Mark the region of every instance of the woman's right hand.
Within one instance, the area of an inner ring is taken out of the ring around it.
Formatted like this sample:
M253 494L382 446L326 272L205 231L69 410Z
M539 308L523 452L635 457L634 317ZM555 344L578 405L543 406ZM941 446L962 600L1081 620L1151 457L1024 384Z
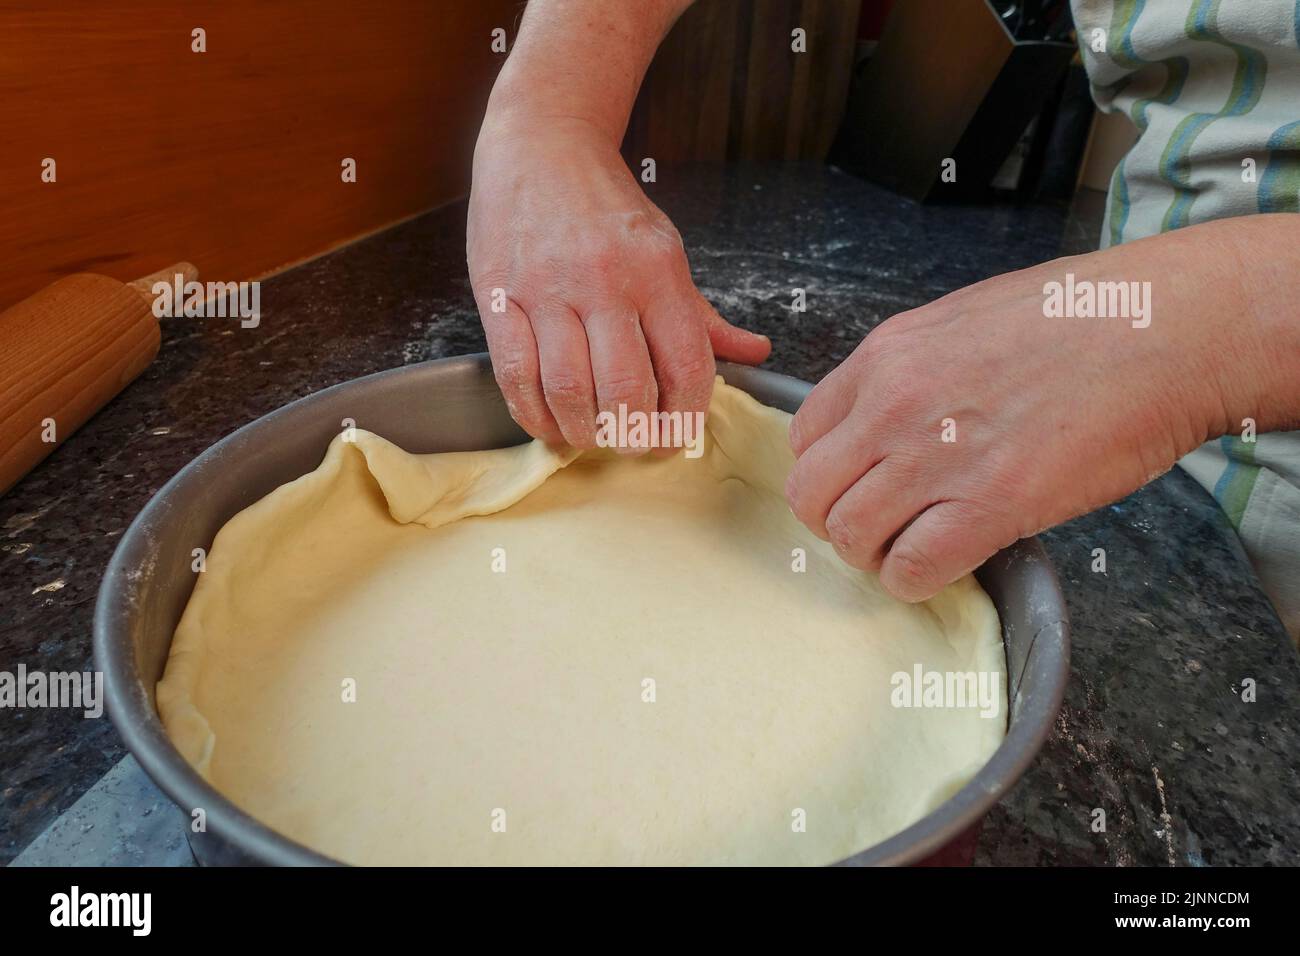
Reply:
M769 355L769 340L726 323L695 288L680 237L671 222L644 194L613 143L595 127L579 119L495 122L488 116L476 146L466 239L469 273L497 379L514 419L533 436L582 448L595 447L597 412L684 412L706 411L715 375L714 357L755 365Z

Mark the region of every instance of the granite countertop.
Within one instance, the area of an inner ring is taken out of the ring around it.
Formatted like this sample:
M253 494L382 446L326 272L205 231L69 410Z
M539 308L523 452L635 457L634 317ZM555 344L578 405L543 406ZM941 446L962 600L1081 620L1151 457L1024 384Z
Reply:
M1043 535L1067 596L1073 631L1072 675L1063 711L1042 754L1018 787L1003 799L984 826L976 859L989 864L1300 864L1300 662L1221 512L1190 478L1177 469L1135 495ZM157 489L191 458L234 429L296 397L385 368L485 349L464 267L464 203L457 202L264 282L260 327L242 330L235 319L166 319L160 356L145 374L0 501L0 669L90 670L92 605L103 569L128 523ZM881 320L977 280L1077 250L1098 233L1054 207L921 207L823 165L664 168L648 189L683 232L698 286L723 314L774 339L768 368L814 382L831 369ZM128 758L111 723L64 710L0 710L0 862L189 862L181 815ZM789 311L792 288L807 288L808 312ZM1107 573L1089 570L1095 546L1108 552ZM1094 808L1106 810L1106 832L1092 830ZM1257 701L1241 700L1246 679L1257 682Z

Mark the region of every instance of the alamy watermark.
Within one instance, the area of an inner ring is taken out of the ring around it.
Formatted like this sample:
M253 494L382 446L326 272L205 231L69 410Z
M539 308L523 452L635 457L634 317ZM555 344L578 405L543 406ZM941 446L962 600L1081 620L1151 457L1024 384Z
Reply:
M1076 280L1074 273L1067 273L1064 282L1050 281L1043 285L1044 300L1043 315L1049 318L1130 318L1132 328L1146 328L1151 324L1152 310L1151 282L1140 282Z
M151 931L152 895L148 892L123 892L119 893L83 891L75 883L67 893L56 893L50 897L51 911L49 921L52 927L114 927L129 928L135 937L148 936Z
M0 709L53 708L81 709L85 718L95 719L103 715L103 673L98 671L76 672L56 672L28 671L25 665L20 663L16 672L0 671Z
M152 284L151 291L155 297L152 310L156 318L172 317L216 318L239 317L241 328L256 328L260 322L260 282L210 282L186 281L183 273L176 273L171 282L160 280Z
M645 412L637 410L629 411L626 405L619 403L617 413L602 410L596 417L597 430L596 442L599 447L633 449L684 448L685 457L693 459L702 456L704 449L704 428L705 414L701 412Z
M891 705L896 708L957 709L978 709L982 718L993 718L1001 713L1004 696L1001 691L1001 676L998 672L984 671L925 671L920 663L916 663L912 672L898 671L891 676Z

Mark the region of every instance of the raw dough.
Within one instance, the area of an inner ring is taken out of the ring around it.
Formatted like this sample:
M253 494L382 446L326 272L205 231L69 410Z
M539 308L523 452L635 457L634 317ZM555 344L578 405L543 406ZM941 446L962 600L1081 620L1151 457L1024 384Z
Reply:
M703 457L630 458L529 445L485 452L413 455L363 430L335 439L320 467L239 513L219 532L177 631L156 699L168 733L186 758L235 803L289 837L343 861L366 864L824 864L843 858L901 830L953 794L991 756L1005 733L1005 715L989 720L973 709L901 709L891 706L892 674L914 670L994 672L1005 689L1005 665L996 610L971 576L926 603L910 607L887 596L874 575L849 568L792 516L781 492L793 459L786 438L789 416L719 382L712 402ZM806 572L792 571L794 548L806 552Z

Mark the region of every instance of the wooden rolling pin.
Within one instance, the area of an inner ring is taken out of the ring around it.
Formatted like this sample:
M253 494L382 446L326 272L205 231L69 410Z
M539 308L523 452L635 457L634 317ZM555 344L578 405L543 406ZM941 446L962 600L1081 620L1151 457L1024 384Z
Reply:
M155 297L150 288L156 280L171 283L178 272L188 281L197 280L197 268L187 263L180 263L129 284L89 272L65 277L0 314L0 496L9 489L146 368L159 350L160 330L152 309Z

